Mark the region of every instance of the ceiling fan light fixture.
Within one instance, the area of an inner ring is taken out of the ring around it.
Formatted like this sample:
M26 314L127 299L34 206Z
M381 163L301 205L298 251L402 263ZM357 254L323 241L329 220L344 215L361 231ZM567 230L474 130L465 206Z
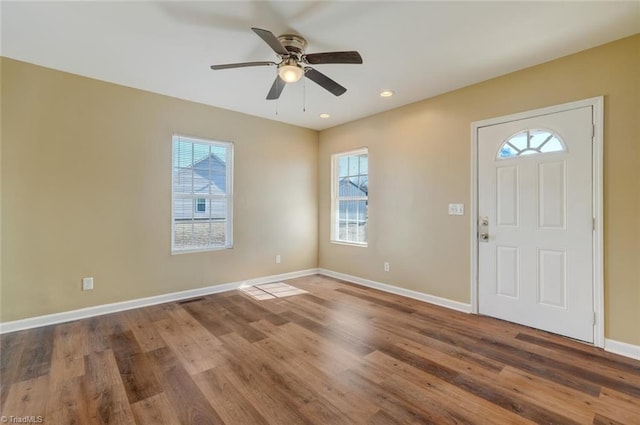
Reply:
M216 70L262 66L277 66L277 74L271 87L266 97L267 100L278 100L287 83L294 83L305 77L318 85L335 96L343 95L348 90L321 72L308 65L337 64L363 64L362 58L357 51L340 51L305 54L307 43L303 36L292 34L286 34L276 37L271 31L254 27L251 30L264 41L281 60L280 64L270 61L259 61L211 65L211 70Z
M282 80L288 83L294 83L298 81L303 77L304 71L302 67L294 62L286 62L278 68L278 74Z

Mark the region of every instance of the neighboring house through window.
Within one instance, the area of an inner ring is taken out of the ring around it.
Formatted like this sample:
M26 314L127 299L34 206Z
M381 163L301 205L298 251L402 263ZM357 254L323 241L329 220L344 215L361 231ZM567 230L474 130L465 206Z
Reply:
M172 252L176 253L229 248L232 247L232 179L233 147L232 143L198 139L174 134L172 141L173 146L172 177Z
M368 202L368 150L364 148L353 151L332 155L332 203L331 226L331 242L354 244L362 246L367 246Z

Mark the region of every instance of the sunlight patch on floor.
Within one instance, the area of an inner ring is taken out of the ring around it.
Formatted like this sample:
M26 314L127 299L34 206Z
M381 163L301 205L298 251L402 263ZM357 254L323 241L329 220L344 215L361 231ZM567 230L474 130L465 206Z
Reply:
M241 291L257 300L262 300L286 297L301 294L307 293L307 291L300 289L282 282L278 282L274 283L270 283L238 288Z

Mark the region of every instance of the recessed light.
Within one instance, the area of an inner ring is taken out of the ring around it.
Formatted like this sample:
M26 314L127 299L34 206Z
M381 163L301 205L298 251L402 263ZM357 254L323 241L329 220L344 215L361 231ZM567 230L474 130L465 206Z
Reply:
M390 90L387 90L380 92L380 96L383 97L390 97L394 95L394 91Z
M330 115L326 113L322 113L321 115L320 113L320 118L325 119L329 118L330 116Z

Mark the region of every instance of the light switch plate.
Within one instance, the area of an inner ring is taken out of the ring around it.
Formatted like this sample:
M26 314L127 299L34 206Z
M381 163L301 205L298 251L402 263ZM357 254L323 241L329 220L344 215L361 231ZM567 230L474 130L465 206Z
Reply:
M449 204L448 209L449 216L450 215L464 215L464 204Z

